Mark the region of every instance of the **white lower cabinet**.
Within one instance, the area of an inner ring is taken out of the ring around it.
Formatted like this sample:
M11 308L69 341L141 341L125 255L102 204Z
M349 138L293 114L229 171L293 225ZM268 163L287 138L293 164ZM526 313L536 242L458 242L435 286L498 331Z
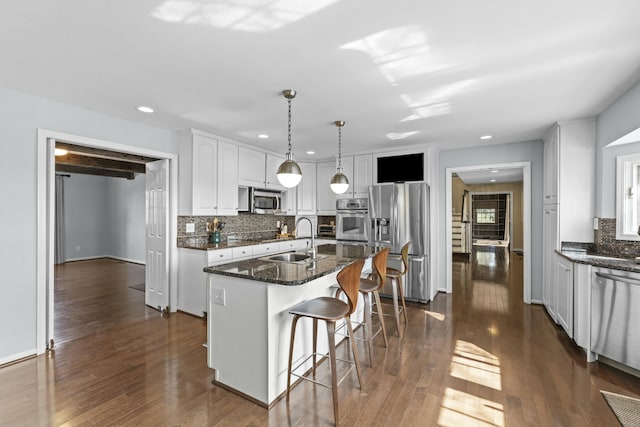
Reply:
M262 244L210 250L205 250L182 248L178 248L179 256L178 283L178 310L201 317L207 312L208 290L208 274L202 270L206 267L263 256L268 254L292 251L303 250L309 246L309 239L296 239L284 241L276 241Z
M208 285L208 275L203 271L203 267L230 262L232 258L232 249L225 249L217 251L208 251L193 249L179 248L178 291L178 310L197 316L204 316L207 310L206 306Z
M556 287L557 303L556 316L558 324L560 324L568 335L573 338L573 332L574 284L573 263L565 258L556 254Z
M555 251L558 247L557 226L557 216L558 214L557 205L548 205L544 207L543 228L543 300L546 310L554 321L557 322L557 294L556 255Z
M573 338L577 345L586 350L589 356L590 340L591 298L591 291L592 269L591 265L574 263L573 268L574 279L573 294L574 307L573 314L573 329L574 331Z

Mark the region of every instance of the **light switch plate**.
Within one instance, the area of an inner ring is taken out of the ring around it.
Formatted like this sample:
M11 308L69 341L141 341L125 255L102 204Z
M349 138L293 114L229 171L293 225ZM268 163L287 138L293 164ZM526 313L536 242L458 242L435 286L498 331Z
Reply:
M191 233L195 232L195 224L193 223L187 223L186 226L186 231L187 233Z
M223 289L213 289L213 303L218 305L222 305L222 306L226 305L225 290Z

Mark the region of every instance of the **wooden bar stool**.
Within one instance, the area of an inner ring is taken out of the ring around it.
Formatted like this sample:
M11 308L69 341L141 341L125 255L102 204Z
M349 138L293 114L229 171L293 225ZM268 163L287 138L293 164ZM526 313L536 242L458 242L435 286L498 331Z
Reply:
M386 248L378 252L372 259L373 271L368 279L361 278L359 291L362 295L364 299L364 319L363 323L364 329L364 341L367 341L368 347L370 366L373 367L373 340L378 333L382 332L384 340L384 347L388 346L386 330L382 310L377 310L380 326L375 333L373 332L372 317L372 312L370 298L374 297L376 306L381 307L379 291L386 282L387 260L390 249ZM343 292L339 288L336 293L336 299Z
M406 325L407 321L406 306L405 302L402 281L402 277L408 272L408 252L411 242L407 242L401 249L401 257L403 265L402 270L387 267L386 273L392 284L393 303L397 329L399 337L402 337L400 326L400 316L399 312L402 311ZM398 300L399 296L403 308L399 308Z
M337 386L344 379L351 369L338 382L336 364L335 331L335 322L344 318L347 325L353 356L353 361L356 368L360 389L362 385L360 366L350 316L356 308L359 290L361 272L364 264L364 260L358 260L345 267L338 273L337 278L340 287L347 297L347 302L331 297L318 297L298 304L289 309L289 313L294 316L292 321L288 369L286 403L289 399L291 384L291 375L310 381L322 386L332 389L335 423L339 420ZM331 387L301 375L292 372L306 362L309 358L313 357L312 373L315 379L317 348L317 324L319 319L326 322L328 338L331 378ZM294 341L297 322L300 317L308 317L313 319L313 353L292 370Z

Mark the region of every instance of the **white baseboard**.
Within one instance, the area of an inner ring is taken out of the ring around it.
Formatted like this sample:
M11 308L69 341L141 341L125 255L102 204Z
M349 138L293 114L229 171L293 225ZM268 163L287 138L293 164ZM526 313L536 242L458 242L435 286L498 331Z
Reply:
M145 265L146 263L145 261L141 261L139 260L122 257L115 256L111 255L103 255L99 256L94 256L86 257L72 258L66 259L65 262L81 261L86 260L91 260L96 259L107 258L138 264Z
M78 261L88 260L104 258L108 258L110 256L106 255L99 255L97 256L81 257L73 258L69 258L65 259L65 262L69 262Z
M6 357L0 358L0 366L32 356L36 356L36 350L35 348L30 350L12 355Z
M128 262L142 265L146 265L146 261L142 261L134 259L127 258L121 257L113 256L109 255L111 256L107 256L107 258Z
M532 299L531 302L531 304L535 304L544 305L544 302L541 300Z

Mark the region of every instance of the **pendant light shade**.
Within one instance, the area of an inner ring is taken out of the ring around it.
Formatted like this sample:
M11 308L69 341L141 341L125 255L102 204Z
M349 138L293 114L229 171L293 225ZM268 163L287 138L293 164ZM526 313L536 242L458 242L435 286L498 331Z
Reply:
M302 173L300 167L293 159L291 141L291 101L296 95L296 90L283 90L283 95L288 101L288 151L286 155L286 159L279 167L277 173L278 182L286 188L292 188L298 185L302 178Z
M345 121L335 121L334 123L338 128L338 165L336 174L332 178L330 183L330 187L333 192L337 194L343 194L348 190L349 186L349 181L346 175L342 172L341 155L341 128L345 125Z

